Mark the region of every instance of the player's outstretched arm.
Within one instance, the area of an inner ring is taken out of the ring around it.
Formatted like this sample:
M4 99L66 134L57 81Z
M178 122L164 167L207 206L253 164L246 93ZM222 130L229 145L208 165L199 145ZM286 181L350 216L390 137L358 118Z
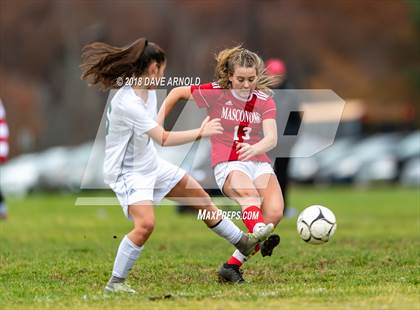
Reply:
M168 114L172 111L176 104L179 100L187 100L193 97L191 95L191 90L189 86L183 86L181 87L177 87L171 90L167 97L165 99L158 113L157 119L158 125L159 123L162 127L163 126L165 118L166 118Z
M183 144L191 142L201 138L223 133L223 128L220 121L218 118L210 120L210 117L207 116L202 123L200 128L184 131L167 131L160 125L153 128L147 132L148 134L154 141L163 146L171 146Z
M263 131L264 137L257 143L252 145L245 143L237 143L237 151L239 155L238 158L239 160L244 161L248 160L253 156L265 153L274 148L277 144L277 132L276 121L273 119L267 119L263 121Z

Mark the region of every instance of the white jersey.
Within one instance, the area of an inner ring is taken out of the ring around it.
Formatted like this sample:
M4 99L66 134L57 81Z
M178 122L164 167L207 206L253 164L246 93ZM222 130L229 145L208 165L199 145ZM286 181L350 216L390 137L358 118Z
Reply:
M148 136L147 132L158 125L156 121L157 111L157 105L156 92L153 90L149 90L147 102L144 102L141 98L137 96L132 87L128 86L124 86L117 91L110 102L107 113L107 130L105 142L104 179L105 183L110 184L116 182L119 176L129 173L135 173L145 175L158 168L158 159L153 140Z

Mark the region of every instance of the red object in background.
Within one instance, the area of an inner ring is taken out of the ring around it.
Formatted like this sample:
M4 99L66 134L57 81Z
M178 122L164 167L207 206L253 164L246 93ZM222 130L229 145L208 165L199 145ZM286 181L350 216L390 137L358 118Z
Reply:
M265 62L266 68L267 73L270 75L282 75L286 74L286 67L285 63L281 60L277 58L273 58L269 59Z
M414 105L412 104L408 104L404 106L403 111L403 116L404 120L408 122L412 122L415 121L416 117L416 109Z

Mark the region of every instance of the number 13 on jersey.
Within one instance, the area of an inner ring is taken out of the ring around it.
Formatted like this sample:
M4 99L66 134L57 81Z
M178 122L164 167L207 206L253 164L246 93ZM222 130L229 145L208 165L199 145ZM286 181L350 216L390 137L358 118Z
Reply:
M244 139L242 140L248 140L250 139L250 135L252 128L250 127L243 127L243 130L244 134L242 138ZM234 127L234 141L240 140L239 139L238 134L239 128L240 126L238 125Z

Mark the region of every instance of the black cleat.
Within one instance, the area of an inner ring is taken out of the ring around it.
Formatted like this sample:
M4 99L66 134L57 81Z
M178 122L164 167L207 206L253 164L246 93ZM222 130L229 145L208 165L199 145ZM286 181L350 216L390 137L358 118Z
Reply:
M242 271L241 271L239 266L234 264L230 264L224 263L222 267L220 268L218 273L220 280L224 282L237 283L244 283L245 281L242 276Z
M262 243L261 248L261 253L263 257L267 256L271 256L274 248L278 246L280 242L280 236L276 234L272 234Z

